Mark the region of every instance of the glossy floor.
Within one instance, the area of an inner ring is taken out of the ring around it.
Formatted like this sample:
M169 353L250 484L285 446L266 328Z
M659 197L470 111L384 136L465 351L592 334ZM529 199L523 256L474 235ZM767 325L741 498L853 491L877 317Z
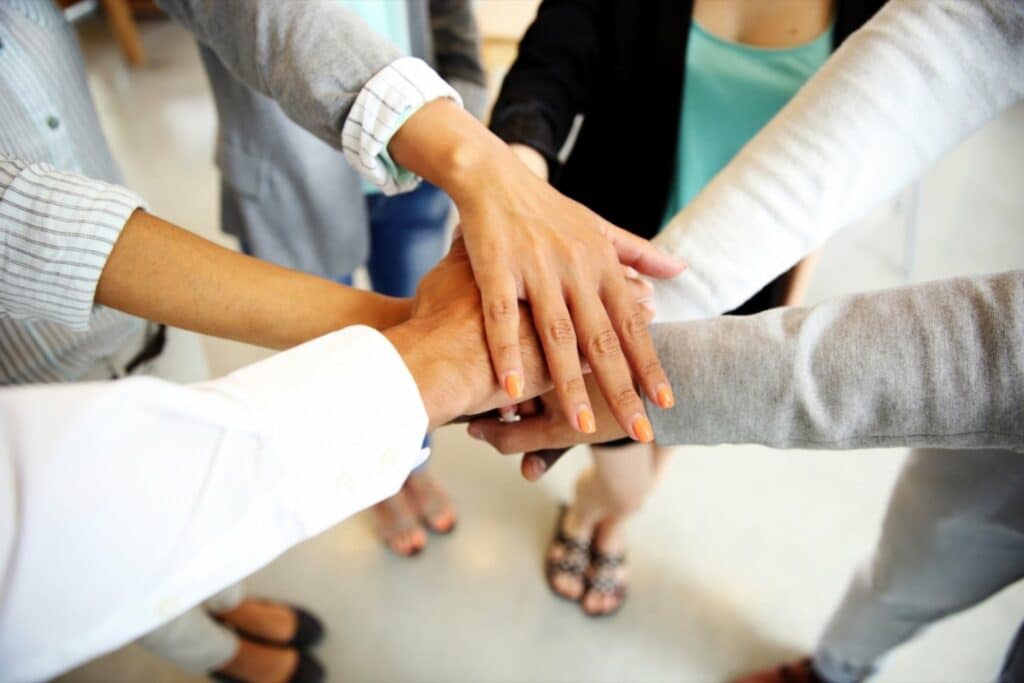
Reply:
M496 456L452 427L437 434L434 463L453 493L462 515L455 535L433 539L425 553L412 561L392 557L374 538L367 518L356 518L284 555L250 580L252 593L295 600L316 610L330 626L328 638L318 651L336 681L702 681L717 681L810 649L856 564L872 547L882 509L903 455L901 451L866 451L842 454L810 451L775 452L755 447L690 448L679 451L660 486L630 528L633 585L627 606L613 619L591 620L547 592L539 568L556 509L586 458L578 452L539 486L521 482L514 462ZM189 36L171 24L145 24L144 39L152 61L142 70L128 70L105 38L87 40L91 79L106 130L130 185L147 196L156 212L229 245L217 232L217 173L211 161L215 121L206 82ZM1004 115L942 161L924 180L915 279L1022 267L1024 253L1024 108ZM879 681L991 681L1008 640L1024 612L1024 586L1017 586L935 628L893 654ZM829 243L812 287L811 299L901 283L904 260L902 215L887 206ZM190 679L136 646L129 646L64 677L77 683L166 682ZM215 371L221 373L264 355L259 349L212 340L207 346Z

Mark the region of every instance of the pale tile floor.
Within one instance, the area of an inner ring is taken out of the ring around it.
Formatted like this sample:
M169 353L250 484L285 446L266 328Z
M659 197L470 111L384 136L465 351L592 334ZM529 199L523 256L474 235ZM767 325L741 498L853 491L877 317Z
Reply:
M900 451L866 451L844 454L807 451L776 452L754 447L689 448L679 452L660 487L631 528L634 585L627 607L613 619L593 622L547 592L540 573L540 555L550 532L556 500L565 497L584 460L582 453L564 463L541 485L529 485L518 478L517 468L451 427L437 434L434 462L453 492L462 514L457 534L432 541L425 554L411 561L394 558L375 539L366 518L354 519L284 555L249 581L253 593L290 599L314 607L330 626L328 638L318 651L336 681L717 681L810 649L858 560L872 548L883 506L903 455ZM215 117L194 47L184 32L168 24L146 24L142 31L152 62L143 70L127 70L106 41L91 40L87 49L94 89L106 130L130 185L149 198L155 211L206 236L229 243L217 233L217 173L211 161ZM947 157L924 178L917 279L1018 268L1024 260L1024 107L1001 117ZM1019 585L937 627L894 653L879 681L986 681L997 671L1006 643L1024 613L1024 586ZM830 242L812 288L811 299L901 283L902 231L898 217L885 208ZM133 645L69 674L62 680L87 683L184 681L188 678ZM212 339L207 345L215 372L221 373L264 355L262 350Z

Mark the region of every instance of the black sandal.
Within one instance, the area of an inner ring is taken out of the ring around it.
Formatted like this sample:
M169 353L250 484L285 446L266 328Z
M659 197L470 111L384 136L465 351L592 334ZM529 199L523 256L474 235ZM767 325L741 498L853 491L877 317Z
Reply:
M548 586L555 595L561 599L577 603L585 593L586 584L585 573L590 561L590 542L571 538L563 531L563 522L569 508L562 503L556 524L554 537L549 545L545 558L545 572ZM556 589L553 578L560 574L567 574L577 577L584 587L579 598L573 598L565 595ZM552 548L556 545L561 546L563 555L557 560L550 558Z
M620 610L625 601L627 590L627 583L617 578L616 570L625 564L626 558L625 553L615 554L605 554L593 549L591 556L591 577L586 578L586 588L580 601L582 607L585 596L592 591L600 595L610 595L617 598L618 602L615 608L607 612L591 612L583 609L584 613L590 618L598 618L612 616Z

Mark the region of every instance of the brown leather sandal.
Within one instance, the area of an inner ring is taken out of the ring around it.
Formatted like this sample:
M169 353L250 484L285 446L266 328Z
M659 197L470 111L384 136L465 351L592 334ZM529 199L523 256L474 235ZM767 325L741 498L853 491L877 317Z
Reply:
M586 595L593 592L599 595L610 595L615 597L618 601L614 609L606 612L591 612L583 608L584 613L589 617L596 618L612 616L620 610L625 601L628 583L617 576L617 570L625 564L626 558L625 553L613 554L605 554L595 549L591 553L590 572L586 579L586 588L580 601L582 606Z
M555 533L546 553L545 570L547 583L552 592L561 599L573 602L579 602L586 589L585 573L590 561L590 542L569 537L563 530L564 520L569 508L562 503L555 527ZM579 598L575 598L567 596L558 591L554 583L555 577L561 574L568 574L578 578L584 588ZM558 560L551 559L551 551L555 546L562 547L562 556Z

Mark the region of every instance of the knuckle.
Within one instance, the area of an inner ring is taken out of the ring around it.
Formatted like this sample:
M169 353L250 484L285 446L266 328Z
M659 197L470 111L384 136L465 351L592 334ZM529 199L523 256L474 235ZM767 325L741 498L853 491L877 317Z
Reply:
M663 375L663 370L660 362L656 358L647 361L642 364L640 370L640 375L646 378L659 378Z
M519 350L518 346L514 344L501 344L496 349L496 357L500 359L503 362L510 363L514 361Z
M576 376L558 383L560 392L563 396L572 396L585 391L585 382L581 377Z
M625 385L616 390L610 398L611 403L615 406L621 409L625 409L633 406L638 399L632 386Z
M489 320L493 322L506 322L511 320L517 312L517 302L506 296L502 296L493 299L488 302L487 309L487 315Z
M618 337L613 329L607 328L602 330L592 337L588 345L591 356L606 358L613 357L621 354L621 349Z
M518 444L515 438L511 434L502 433L497 437L495 445L500 452L504 454L510 454L519 452Z
M636 339L643 338L647 333L648 327L646 317L641 310L633 310L622 319L621 328L624 335L630 339Z
M546 334L549 342L560 345L566 345L571 343L575 343L575 335L571 321L565 317L558 317L553 320L548 322L546 326Z
M568 254L569 264L574 271L578 272L589 268L592 263L594 252L591 246L582 241L573 241L568 247Z

